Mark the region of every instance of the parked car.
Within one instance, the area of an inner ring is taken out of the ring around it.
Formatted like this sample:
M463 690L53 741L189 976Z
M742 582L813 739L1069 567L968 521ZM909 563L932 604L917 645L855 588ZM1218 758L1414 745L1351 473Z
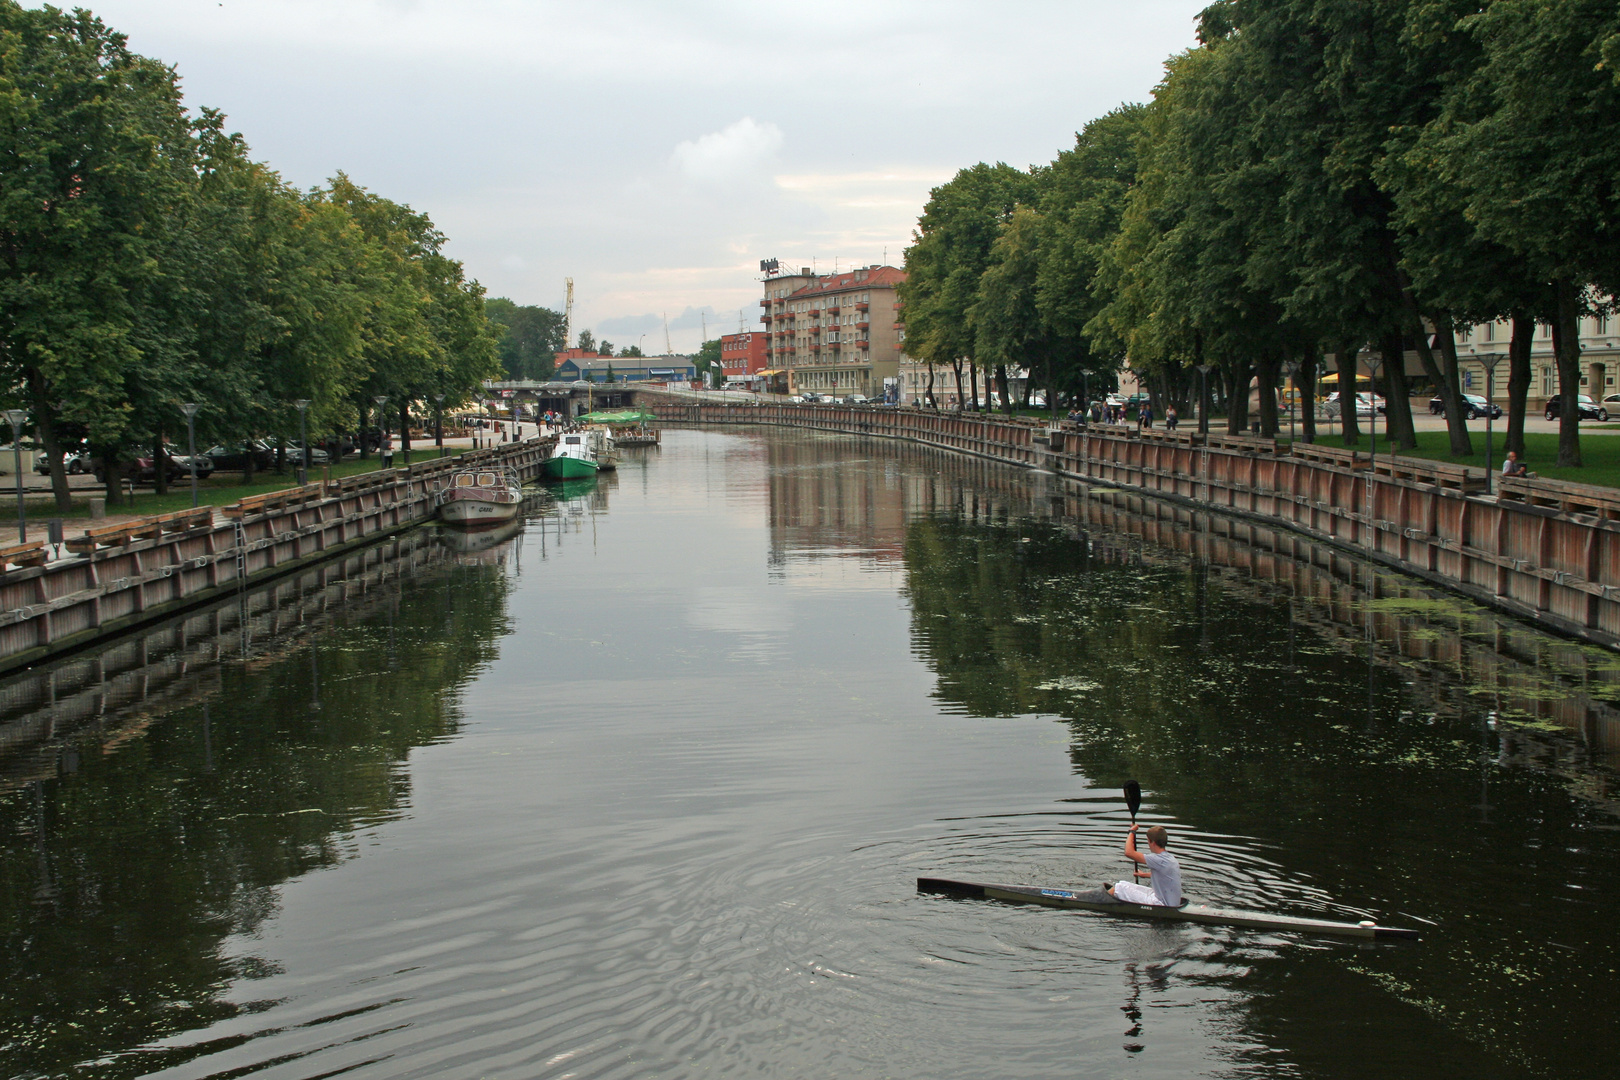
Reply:
M173 483L190 476L190 463L194 460L186 455L178 455L166 450L161 459L166 482ZM152 455L147 454L134 459L130 477L137 484L154 484L157 478L158 462ZM214 471L214 465L211 459L205 455L195 455L198 479L206 478ZM93 470L96 481L106 483L106 472L102 463L96 462Z
M64 450L64 469L69 474L76 475L92 471L93 466L88 450L80 448ZM34 471L40 475L49 475L50 469L49 455L41 453L36 456L34 463Z
M274 465L275 455L274 448L263 440L255 440L249 444L217 445L208 449L205 454L212 462L215 468L231 471L241 471L245 469L250 452L256 469L268 469Z
M1578 418L1584 420L1608 421L1610 415L1606 408L1593 401L1591 396L1578 394ZM1556 396L1548 401L1544 413L1544 418L1550 421L1561 417L1561 396Z
M1501 407L1479 395L1463 394L1465 418L1471 420L1487 416L1493 420L1501 418L1503 414ZM1430 399L1429 406L1431 414L1441 416L1445 414L1444 400L1438 395Z
M846 396L844 399L844 404L855 405L866 404L869 400L866 396L857 393Z
M1377 414L1386 415L1386 400L1380 395L1371 395L1359 392L1356 396L1356 416L1370 418L1376 409ZM1323 414L1326 418L1335 419L1343 415L1339 392L1335 391L1328 396L1323 405Z
M319 446L312 445L309 449L309 462L311 467L324 466L330 463L331 458L328 452ZM302 452L300 444L296 442L289 442L286 446L287 459L295 464L301 459Z

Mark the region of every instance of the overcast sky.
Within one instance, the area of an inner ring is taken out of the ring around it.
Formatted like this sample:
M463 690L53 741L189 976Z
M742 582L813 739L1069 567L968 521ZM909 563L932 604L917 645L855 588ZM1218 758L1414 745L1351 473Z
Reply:
M1194 15L1208 0L1030 0L773 4L693 0L574 0L84 0L138 51L178 66L190 105L222 108L259 157L301 188L321 183L340 169L367 188L427 213L451 239L450 251L494 295L561 308L565 276L576 280L575 322L615 341L661 352L666 311L677 351L697 346L700 311L709 311L710 336L757 324L760 258L827 270L887 260L896 266L930 188L981 159L1026 166L1050 160L1085 122L1122 102L1145 100L1169 55L1192 44Z

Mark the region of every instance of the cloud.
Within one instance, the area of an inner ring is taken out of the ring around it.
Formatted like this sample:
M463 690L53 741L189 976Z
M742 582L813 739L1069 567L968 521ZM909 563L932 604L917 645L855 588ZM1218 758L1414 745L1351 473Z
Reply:
M726 182L757 173L782 147L784 140L781 130L773 123L760 123L746 116L721 130L679 143L674 150L671 163L682 173L693 180Z

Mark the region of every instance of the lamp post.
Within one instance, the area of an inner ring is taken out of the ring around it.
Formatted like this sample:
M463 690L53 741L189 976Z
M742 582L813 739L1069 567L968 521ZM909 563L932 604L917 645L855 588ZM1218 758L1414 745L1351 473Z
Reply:
M392 456L391 449L385 453L384 448L388 443L388 420L384 407L388 400L388 395L380 394L374 396L373 400L377 408L381 436L379 444L379 471L388 467L391 463Z
M27 411L20 409L10 409L5 412L6 419L10 422L13 432L14 465L16 476L18 515L18 543L26 542L26 523L23 480L23 474L20 451L21 429L27 418Z
M1369 551L1374 547L1373 517L1374 507L1374 479L1375 475L1377 416L1377 373L1385 361L1381 354L1376 355L1369 352L1367 362L1370 383L1369 400L1369 420L1370 452L1368 474L1366 485L1365 512ZM1359 398L1352 389L1352 408L1358 404Z
M1203 363L1196 366L1200 374L1200 387L1201 385L1199 408L1199 433L1207 436L1209 429L1207 412L1208 408L1207 375L1214 365Z
M186 417L188 433L188 447L189 469L192 500L192 508L196 508L199 502L194 427L194 418L200 407L200 403L189 402L181 404L181 408Z
M1290 386L1291 392L1289 403L1290 435L1290 448L1295 440L1295 414L1299 405L1299 399L1297 377L1302 365L1297 361L1290 361L1285 366L1284 370Z
M1493 405L1494 369L1503 357L1502 353L1486 352L1476 357L1485 369L1486 375L1486 382L1487 458L1487 495L1492 494L1494 487L1492 429L1493 425ZM1475 350L1470 346L1471 353Z
M307 410L310 403L310 399L296 399L293 403L300 416L300 463L298 481L300 486L307 484L307 476L310 463L310 454L307 442Z
M444 455L444 448L442 432L442 405L445 394L436 392L432 397L436 405L436 420L435 439L441 459Z

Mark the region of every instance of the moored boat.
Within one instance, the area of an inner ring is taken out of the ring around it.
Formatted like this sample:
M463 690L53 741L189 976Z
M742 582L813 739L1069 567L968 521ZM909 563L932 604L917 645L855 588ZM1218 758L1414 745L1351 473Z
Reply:
M441 494L438 512L440 520L448 524L466 528L489 527L510 521L518 515L523 499L520 480L515 469L510 466L486 465L457 471L451 475L448 485Z
M616 468L617 460L611 435L603 428L588 428L583 430L565 431L559 435L551 456L544 464L544 475L549 479L578 479L596 475L599 470Z
M985 884L933 878L918 878L918 891L924 892L1082 910L1119 917L1184 922L1364 939L1398 939L1415 940L1420 936L1416 930L1382 927L1372 921L1346 922L1213 907L1187 902L1178 907L1134 904L1117 900L1101 889L1081 891L1021 885Z

